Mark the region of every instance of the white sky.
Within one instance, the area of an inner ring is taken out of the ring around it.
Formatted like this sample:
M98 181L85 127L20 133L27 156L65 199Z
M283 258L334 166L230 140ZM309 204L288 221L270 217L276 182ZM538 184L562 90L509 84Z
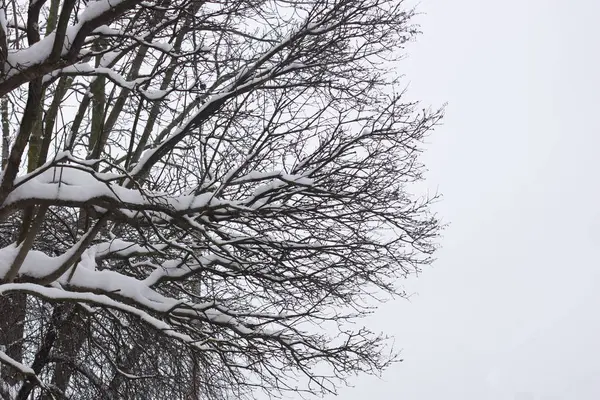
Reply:
M404 63L411 97L435 105L449 101L444 125L431 136L429 149L423 158L429 168L428 186L445 194L436 210L451 225L445 232L437 262L417 280L407 281L407 290L419 293L410 300L385 304L369 322L372 328L393 334L406 362L387 371L382 379L356 378L355 387L339 392L343 400L600 400L600 273L597 253L600 236L600 121L600 2L596 0L503 0L422 0L418 9L427 14L419 17L424 33L408 50L409 57Z

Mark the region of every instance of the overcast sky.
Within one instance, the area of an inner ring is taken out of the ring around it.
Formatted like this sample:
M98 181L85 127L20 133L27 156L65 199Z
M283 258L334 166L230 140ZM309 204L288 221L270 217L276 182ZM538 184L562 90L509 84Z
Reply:
M600 2L596 0L503 0L422 0L418 9L427 14L418 18L424 33L408 50L409 57L404 63L412 97L434 105L448 101L446 122L431 138L424 160L429 167L428 187L442 191L444 199L435 209L450 225L445 232L437 262L418 279L406 282L407 290L418 293L409 302L402 300L385 305L368 323L374 328L393 334L406 362L387 371L382 380L364 378L355 380L356 387L339 392L343 400L583 400L600 399L600 275L598 258L600 227Z

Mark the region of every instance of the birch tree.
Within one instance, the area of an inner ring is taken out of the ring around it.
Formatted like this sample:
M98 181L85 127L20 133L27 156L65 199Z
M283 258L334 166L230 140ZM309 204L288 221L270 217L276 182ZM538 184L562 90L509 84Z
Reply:
M430 263L440 225L428 209L432 199L411 196L409 188L424 172L418 158L423 137L438 123L441 111L424 109L406 99L398 72L404 46L419 32L412 22L413 13L400 1L381 0L225 1L177 0L4 0L0 14L0 115L2 119L2 170L0 180L0 396L5 399L252 399L258 390L273 396L289 393L320 394L333 392L356 373L378 374L398 358L384 335L369 330L361 320L382 300L404 294L399 280Z

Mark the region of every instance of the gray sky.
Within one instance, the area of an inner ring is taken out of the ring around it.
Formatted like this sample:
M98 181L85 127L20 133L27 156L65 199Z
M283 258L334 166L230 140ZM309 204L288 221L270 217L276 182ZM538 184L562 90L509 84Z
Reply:
M410 85L410 97L435 105L448 101L446 122L430 138L429 150L423 158L429 168L428 187L442 191L444 199L435 209L451 225L445 232L437 263L418 279L406 282L407 290L419 293L410 300L385 304L369 322L372 327L395 335L406 362L387 371L382 379L356 378L354 388L341 390L340 398L378 400L590 400L600 399L600 275L598 258L600 214L600 117L600 3L596 0L503 0L422 0L419 9L428 14L418 17L425 35L408 48L409 58L403 63Z

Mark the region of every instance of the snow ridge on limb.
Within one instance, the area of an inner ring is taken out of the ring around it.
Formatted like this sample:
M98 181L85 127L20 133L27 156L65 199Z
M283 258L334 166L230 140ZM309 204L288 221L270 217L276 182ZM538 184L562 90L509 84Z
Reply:
M80 57L84 56L86 52L81 53L86 38L97 28L117 18L122 14L134 8L138 2L131 0L99 0L90 2L79 16L76 24L64 26L64 32L52 32L39 41L26 48L17 50L9 53L4 65L5 78L0 85L0 96L4 95L20 85L29 81L35 77L40 77L64 65L76 62ZM55 42L59 42L59 46L55 46Z
M370 311L375 299L402 294L395 281L430 263L440 223L428 211L429 199L414 200L404 186L420 178L419 144L441 117L440 111L419 110L399 93L389 92L399 83L385 65L415 32L399 2L383 0L197 2L190 0L130 2L126 0L66 1L35 2L18 20L29 21L23 32L0 20L9 46L0 83L0 92L9 98L10 116L6 118L13 142L0 185L0 301L9 306L21 331L9 330L0 322L0 345L9 343L0 360L10 371L12 397L144 398L252 398L256 387L275 395L287 392L329 393L355 372L377 373L396 359L386 349L385 337L351 324ZM14 20L11 9L5 10L6 21Z

